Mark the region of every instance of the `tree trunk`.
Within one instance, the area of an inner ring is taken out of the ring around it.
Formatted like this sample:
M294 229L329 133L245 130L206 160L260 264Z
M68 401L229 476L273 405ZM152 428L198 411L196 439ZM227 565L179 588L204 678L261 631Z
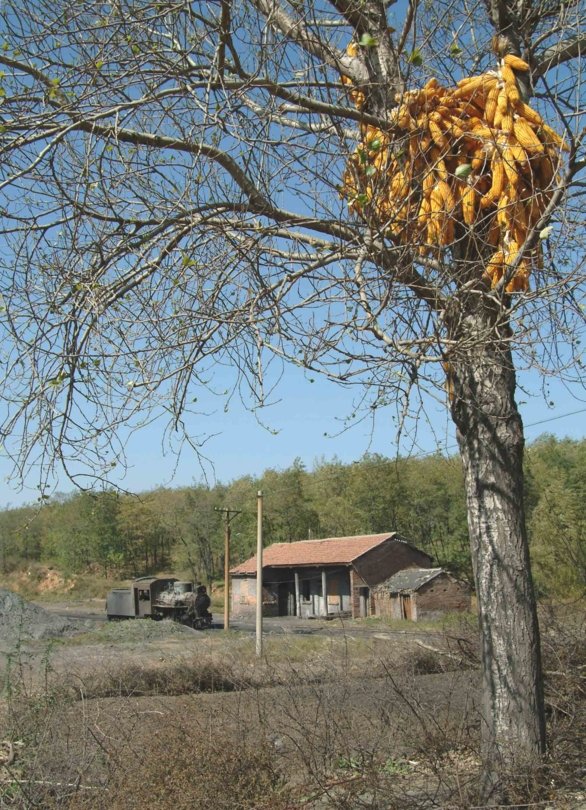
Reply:
M448 375L452 412L464 467L470 540L477 596L482 650L482 694L481 703L483 782L483 798L497 800L502 780L539 763L545 748L544 709L538 621L529 559L523 498L523 458L524 442L522 421L515 400L515 373L509 345L509 326L499 322L495 312L478 305L473 312L460 320L456 330L460 343L456 357L450 360Z

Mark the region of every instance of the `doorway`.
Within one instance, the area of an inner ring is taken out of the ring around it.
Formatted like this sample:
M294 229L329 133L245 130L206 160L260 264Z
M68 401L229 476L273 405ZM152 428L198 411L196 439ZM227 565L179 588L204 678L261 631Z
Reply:
M366 618L369 614L369 587L359 587L359 616L362 618Z

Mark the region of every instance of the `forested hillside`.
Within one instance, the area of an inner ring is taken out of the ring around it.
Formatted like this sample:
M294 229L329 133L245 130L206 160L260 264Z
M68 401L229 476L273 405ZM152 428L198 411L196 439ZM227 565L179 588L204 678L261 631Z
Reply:
M390 459L377 455L366 455L360 462L349 465L334 460L318 462L310 472L297 460L287 470L267 470L261 478L245 477L228 484L157 490L132 496L109 491L56 496L41 507L36 505L0 511L0 570L5 574L35 561L53 565L71 575L92 569L114 577L132 576L165 569L186 572L196 580L213 581L223 578L224 518L221 508L240 511L232 521L232 561L236 563L253 553L256 541L256 493L260 488L265 496L265 543L397 530L433 556L436 561L464 577L471 578L463 482L459 458L438 456L409 459ZM536 583L541 596L558 597L579 596L586 588L586 441L560 440L545 435L526 449L526 500Z

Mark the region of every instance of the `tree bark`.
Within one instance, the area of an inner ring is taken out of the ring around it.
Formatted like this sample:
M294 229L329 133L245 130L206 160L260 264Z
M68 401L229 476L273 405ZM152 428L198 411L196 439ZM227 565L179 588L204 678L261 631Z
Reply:
M538 764L545 749L544 709L538 621L530 566L523 500L523 462L524 442L522 421L515 400L516 378L509 344L510 334L508 324L498 321L499 308L477 303L469 314L459 320L456 330L460 341L457 356L450 360L448 371L452 416L457 428L457 436L464 467L470 540L477 596L482 650L482 689L481 706L483 778L483 798L497 800L502 777Z

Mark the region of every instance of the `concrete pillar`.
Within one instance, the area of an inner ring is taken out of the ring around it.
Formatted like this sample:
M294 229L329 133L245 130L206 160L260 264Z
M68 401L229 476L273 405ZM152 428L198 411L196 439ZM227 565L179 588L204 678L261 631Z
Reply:
M301 617L301 602L300 583L299 574L296 570L294 573L295 589L295 595L296 613L297 617Z
M322 616L328 616L327 595L327 576L324 568L321 575L322 583Z

